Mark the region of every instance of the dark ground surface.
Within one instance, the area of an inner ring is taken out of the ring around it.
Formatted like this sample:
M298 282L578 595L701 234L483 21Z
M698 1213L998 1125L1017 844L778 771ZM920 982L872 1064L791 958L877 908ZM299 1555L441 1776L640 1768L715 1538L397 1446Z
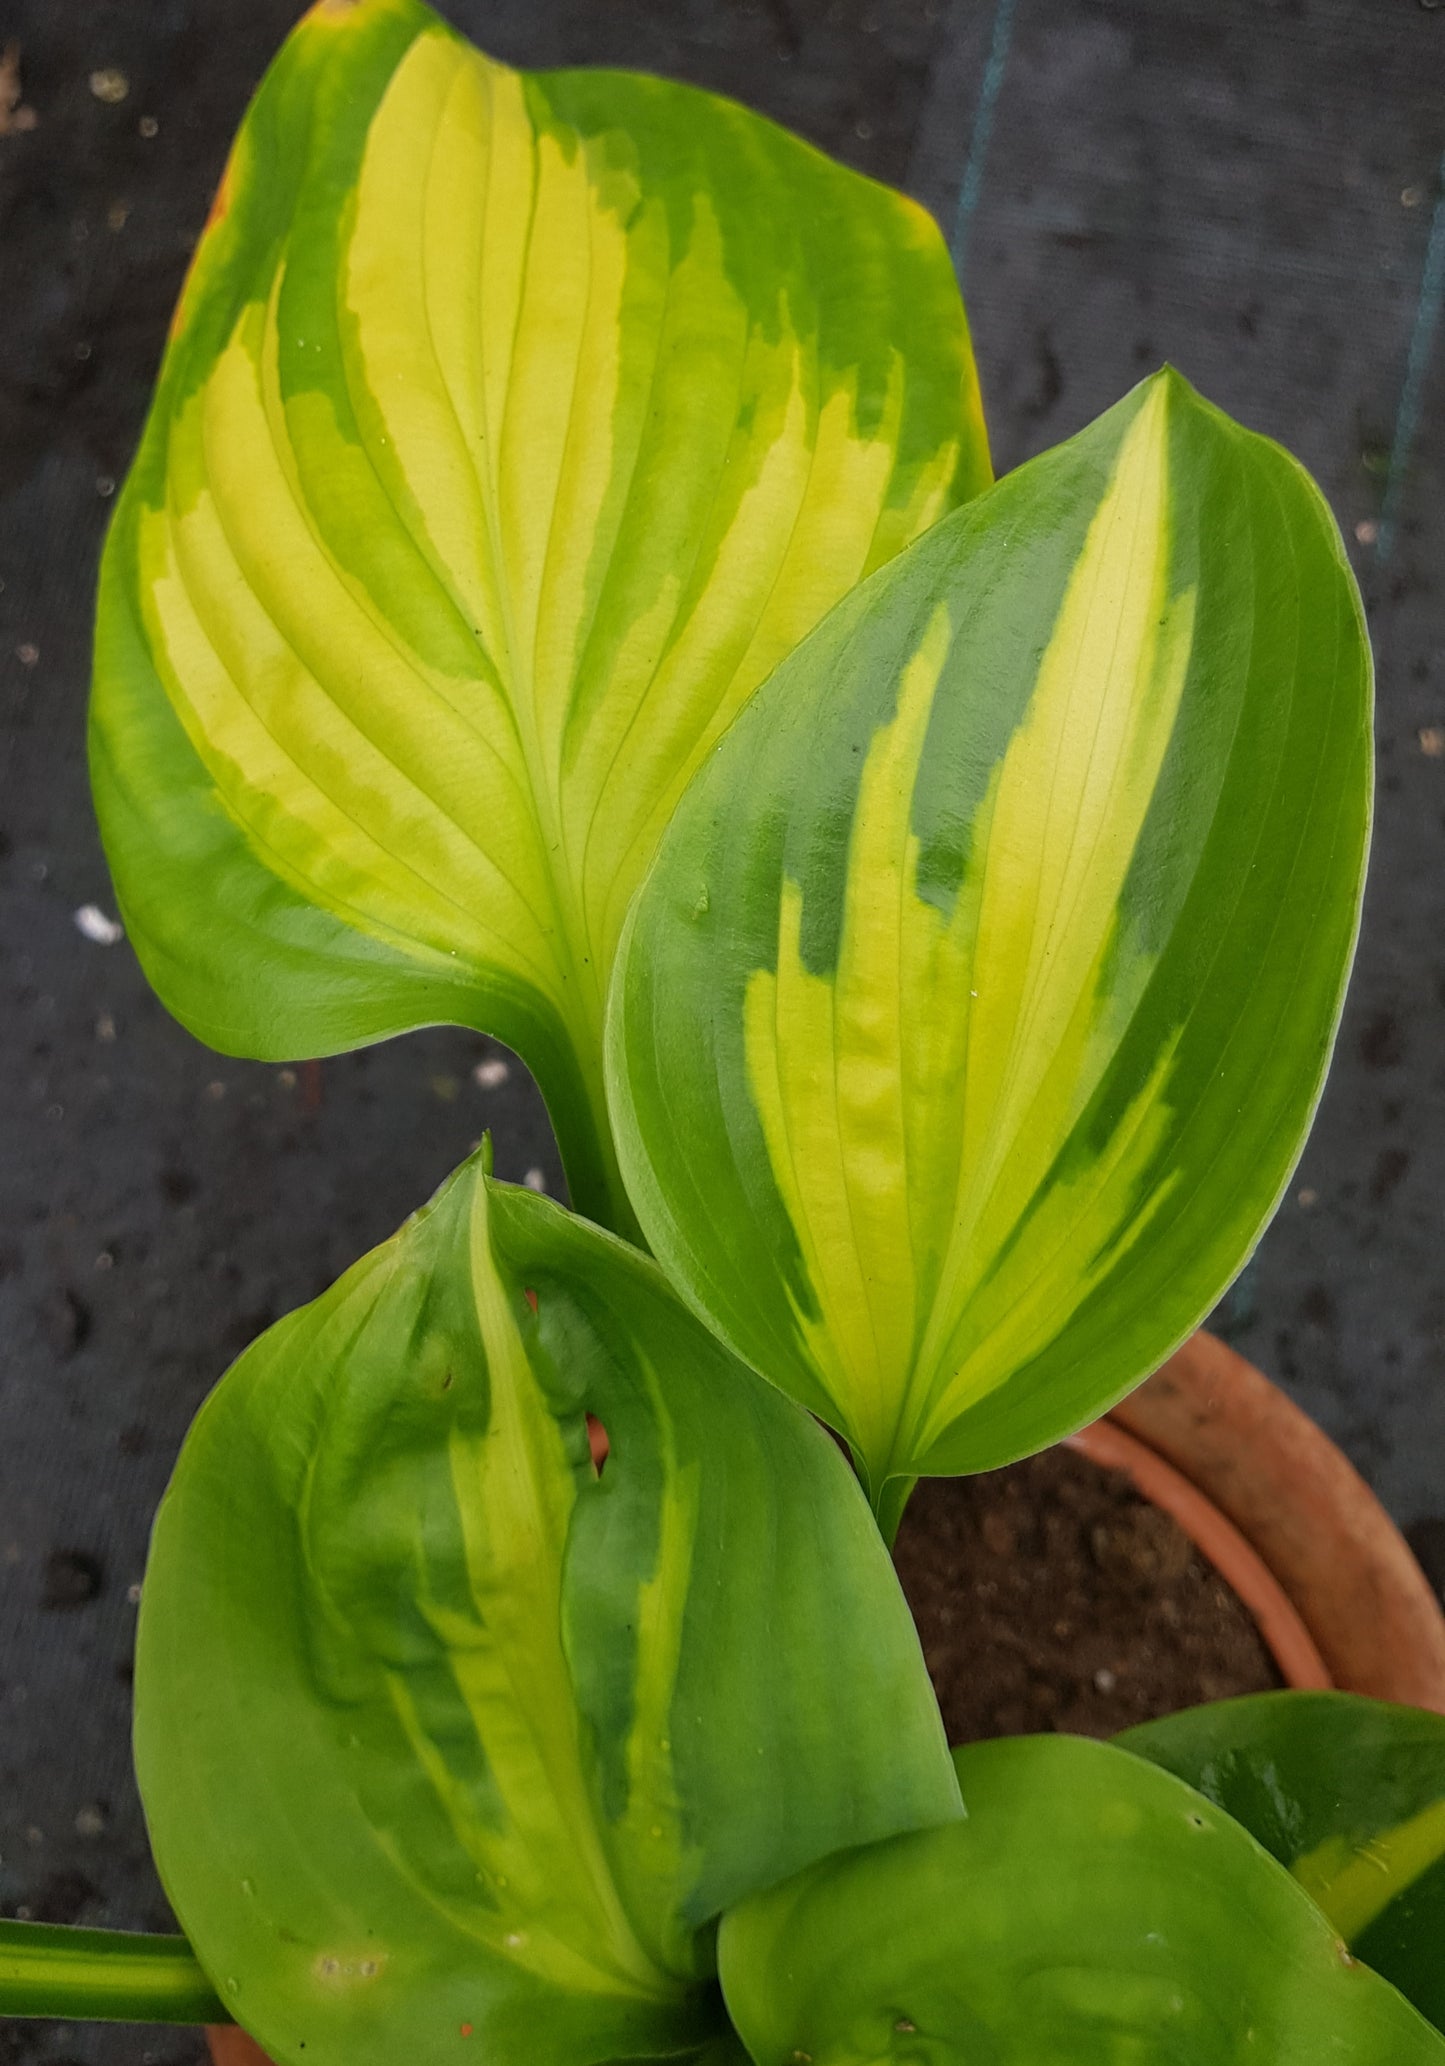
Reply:
M1295 1188L1230 1308L1236 1340L1339 1438L1402 1520L1445 1531L1445 753L1445 622L1445 337L1422 363L1419 431L1390 494L1401 521L1386 562L1371 533L1380 518L1445 146L1445 6L1416 0L1097 0L852 0L452 0L446 11L499 55L526 64L597 61L645 66L736 93L868 171L908 186L951 223L972 146L965 274L1000 471L1077 428L1166 356L1233 414L1288 443L1318 475L1345 529L1370 605L1380 671L1380 810L1364 941L1332 1081ZM126 944L94 945L72 923L77 906L113 908L86 795L83 742L91 581L109 494L133 447L171 305L243 102L296 9L280 0L0 0L0 38L17 41L29 126L0 140L0 1125L0 1910L131 1926L163 1922L128 1766L128 1659L148 1522L193 1408L238 1348L397 1225L489 1124L502 1175L558 1174L541 1110L521 1071L486 1091L472 1077L486 1044L442 1031L323 1066L319 1099L277 1069L221 1061L197 1047L149 997ZM190 2063L191 2036L0 2024L0 2060ZM980 86L1012 29L981 161ZM122 72L124 98L96 97L92 72Z

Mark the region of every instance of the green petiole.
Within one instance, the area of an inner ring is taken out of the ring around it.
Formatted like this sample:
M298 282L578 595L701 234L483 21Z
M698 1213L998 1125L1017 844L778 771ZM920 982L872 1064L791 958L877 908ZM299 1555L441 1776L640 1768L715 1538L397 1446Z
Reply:
M66 1927L0 1919L0 2016L193 2024L231 2021L184 1937Z

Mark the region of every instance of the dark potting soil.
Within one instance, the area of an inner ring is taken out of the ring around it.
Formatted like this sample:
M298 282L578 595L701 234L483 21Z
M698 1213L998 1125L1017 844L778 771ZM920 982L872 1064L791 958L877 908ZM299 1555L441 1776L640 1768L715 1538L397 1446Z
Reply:
M1058 1448L1003 1469L969 1478L922 1481L905 1512L894 1555L952 1744L1006 1734L1058 1730L1099 1737L1197 1703L1278 1687L1281 1678L1247 1610L1170 1517L1138 1496L1125 1476Z

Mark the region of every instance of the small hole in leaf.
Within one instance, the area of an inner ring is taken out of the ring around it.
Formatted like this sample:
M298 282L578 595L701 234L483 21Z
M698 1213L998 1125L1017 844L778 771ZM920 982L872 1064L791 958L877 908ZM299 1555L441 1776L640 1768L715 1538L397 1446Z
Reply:
M599 1477L607 1460L610 1450L610 1443L607 1431L600 1420L589 1412L586 1417L589 1442L594 1469Z
M538 1297L536 1291L529 1287L524 1287L524 1296L533 1314L538 1312Z
M441 1386L441 1390L445 1392L451 1389L454 1383L454 1372L448 1370L444 1375Z

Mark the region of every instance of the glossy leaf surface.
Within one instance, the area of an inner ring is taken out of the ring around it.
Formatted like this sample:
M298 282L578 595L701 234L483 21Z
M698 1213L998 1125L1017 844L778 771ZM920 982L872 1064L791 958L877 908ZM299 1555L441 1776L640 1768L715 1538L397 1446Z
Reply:
M401 1233L248 1351L199 1415L158 1518L141 1614L137 1671L137 1765L158 1865L180 1921L231 2011L283 2066L360 2066L496 2058L569 2066L684 2051L723 2029L712 1979L712 1919L729 1903L841 1844L957 1814L957 1789L913 1625L855 1479L823 1430L730 1358L676 1301L653 1263L531 1193L489 1184L474 1160ZM589 1455L585 1413L602 1419L612 1448L600 1479Z
M1054 1735L973 1744L954 1754L968 1816L962 1822L828 1860L726 1916L719 1939L719 1967L730 2011L758 2066L1205 2066L1385 2066L1441 2066L1445 2043L1391 1986L1350 1958L1313 1902L1237 1823L1181 1782L1105 1744Z
M626 1226L600 1088L602 1000L625 908L689 774L767 672L853 583L990 477L966 324L942 238L923 211L729 102L651 78L606 72L517 73L482 56L415 0L322 0L288 40L247 117L183 297L142 448L118 509L103 567L93 715L93 775L102 827L128 929L160 995L188 1026L223 1051L278 1058L337 1050L436 1019L475 1025L513 1044L543 1083L581 1209Z
M1168 371L950 518L841 604L745 711L686 796L631 916L612 994L607 1068L623 1167L648 1240L686 1294L741 1355L849 1436L877 1495L888 1477L988 1468L1049 1442L1110 1404L1193 1328L1245 1257L1282 1191L1319 1093L1355 934L1368 822L1370 670L1359 605L1334 524L1310 481L1280 448L1237 427Z
M1445 2028L1445 1716L1339 1693L1278 1692L1210 1704L1125 1732L1118 1744L1176 1773L1241 1822L1309 1892L1356 1954L1394 1983L1440 2028Z

